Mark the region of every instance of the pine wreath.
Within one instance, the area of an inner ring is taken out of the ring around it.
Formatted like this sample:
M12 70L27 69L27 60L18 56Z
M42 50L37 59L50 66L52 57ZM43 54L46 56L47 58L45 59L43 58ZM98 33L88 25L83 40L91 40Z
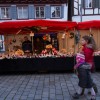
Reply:
M72 31L69 35L70 40L71 39L74 38L74 33Z
M39 33L38 32L40 29L40 27L36 27L32 26L33 27L25 27L21 30L26 31L31 31L35 33Z

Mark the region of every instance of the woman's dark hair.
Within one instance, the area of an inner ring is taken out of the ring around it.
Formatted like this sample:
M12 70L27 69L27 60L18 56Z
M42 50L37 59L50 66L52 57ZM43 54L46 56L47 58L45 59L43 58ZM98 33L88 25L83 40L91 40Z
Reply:
M91 36L86 35L82 37L86 42L87 40L87 43L92 45L93 49L96 50L96 45L95 41L92 36Z

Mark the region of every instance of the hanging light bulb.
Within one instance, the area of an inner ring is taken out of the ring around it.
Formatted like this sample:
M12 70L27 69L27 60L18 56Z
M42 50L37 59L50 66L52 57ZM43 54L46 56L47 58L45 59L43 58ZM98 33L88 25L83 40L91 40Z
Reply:
M89 30L91 34L92 30L92 29L90 28Z
M34 35L34 34L31 30L30 36L33 37Z
M62 39L64 39L65 38L65 34L62 34Z

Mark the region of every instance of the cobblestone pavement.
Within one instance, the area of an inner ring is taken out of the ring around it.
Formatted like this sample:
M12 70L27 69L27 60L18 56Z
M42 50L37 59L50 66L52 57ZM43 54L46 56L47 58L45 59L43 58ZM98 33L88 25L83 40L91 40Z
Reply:
M19 74L15 75L17 74L13 75L0 75L0 100L73 100L72 97L73 94L77 91L78 87L78 79L76 75L72 73L61 73L59 74L25 74L21 75ZM98 90L99 91L96 97L97 99L95 100L100 100L100 73L95 72L97 73L93 74L93 78L96 84L97 84ZM85 93L79 100L89 100L90 98L90 96Z

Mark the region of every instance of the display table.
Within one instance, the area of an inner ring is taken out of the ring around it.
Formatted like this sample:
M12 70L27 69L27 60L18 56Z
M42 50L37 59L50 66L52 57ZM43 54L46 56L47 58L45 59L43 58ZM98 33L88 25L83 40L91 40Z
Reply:
M0 60L0 72L7 71L5 72L14 71L16 72L21 71L57 71L55 72L62 71L73 71L74 63L74 57L69 57L53 58L48 57L46 58L25 58L9 59L4 59ZM95 56L94 59L96 70L100 70L100 56Z
M100 70L100 56L94 56L94 61L96 69L96 71Z
M0 60L0 70L1 72L6 71L17 71L15 72L20 71L62 71L73 70L74 62L74 57L69 57L53 58L48 57L46 58L25 58L9 59L4 59Z

